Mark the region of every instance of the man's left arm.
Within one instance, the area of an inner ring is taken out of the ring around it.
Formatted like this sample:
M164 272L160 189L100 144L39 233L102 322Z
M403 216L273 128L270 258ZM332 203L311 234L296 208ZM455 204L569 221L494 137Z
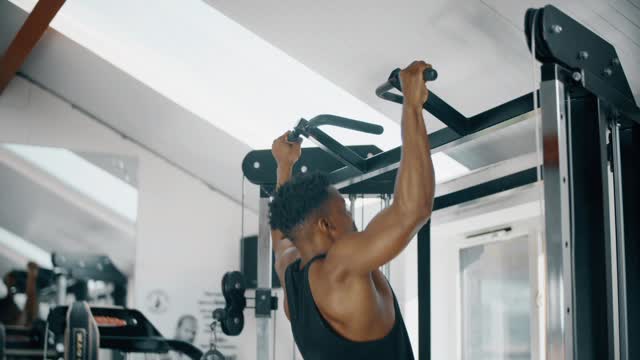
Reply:
M285 291L283 300L285 313L289 319L289 312L286 294L285 281L285 273L288 266L300 257L298 250L290 240L286 238L280 230L274 229L271 232L272 246L275 257L275 262L274 266L282 287ZM272 153L278 164L277 171L277 188L291 179L294 164L298 159L301 153L300 143L291 143L287 141L288 132L283 135L274 141L272 148Z

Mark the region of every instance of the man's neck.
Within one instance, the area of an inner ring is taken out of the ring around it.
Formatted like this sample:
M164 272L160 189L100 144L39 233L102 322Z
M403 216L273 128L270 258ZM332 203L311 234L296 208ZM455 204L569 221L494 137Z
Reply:
M301 246L297 246L300 254L301 260L301 265L304 266L316 256L323 255L327 253L331 247L331 242L327 241L320 241L316 242L312 242Z

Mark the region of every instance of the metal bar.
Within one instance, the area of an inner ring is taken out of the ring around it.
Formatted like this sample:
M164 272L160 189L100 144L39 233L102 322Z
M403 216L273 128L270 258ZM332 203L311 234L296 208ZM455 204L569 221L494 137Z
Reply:
M540 166L536 152L516 157L493 164L477 169L459 177L437 184L435 195L436 198L463 190L479 185L523 171Z
M341 144L318 128L308 128L307 133L308 137L324 150L346 165L362 173L366 171L365 160L352 150Z
M618 287L617 250L617 241L615 233L615 207L611 196L613 187L612 174L610 170L608 158L608 148L609 120L607 115L608 109L602 100L598 100L599 151L600 155L600 165L601 179L603 186L602 192L603 200L605 254L606 266L608 320L609 334L609 342L612 346L614 360L627 360L620 357L620 336Z
M48 350L46 355L42 349L12 349L10 348L6 350L5 354L7 358L27 358L32 357L43 358L56 358L59 354L53 349Z
M430 221L418 232L418 250L417 263L418 271L418 312L419 330L418 358L422 360L431 360L431 281L430 244L431 246L430 235Z
M322 114L315 117L308 121L307 126L310 128L318 128L322 126L333 126L360 132L371 134L379 135L384 132L384 128L379 125L361 121L329 114Z
M355 213L355 209L356 195L354 194L349 194L350 208L350 213L352 217L353 217Z
M366 173L353 176L353 171L347 168L341 168L329 174L330 180L335 187L339 189L347 187L397 169L399 165L401 157L401 146L376 155L366 160ZM441 129L429 135L431 147L431 153L433 154L459 146L491 133L502 129L530 118L532 112L527 112L510 119L505 120L490 127L482 128L475 132L462 137L449 128Z
M556 65L543 65L543 80L541 84L541 111L544 159L543 166L545 213L546 277L547 290L546 295L547 310L546 319L547 360L573 360L573 345L571 313L572 309L571 254L569 249L570 229L570 212L568 175L568 158L569 150L567 142L566 98L564 84L559 79L558 69Z
M16 73L22 65L32 50L48 28L49 24L64 4L66 0L40 0L33 9L0 60L0 94L2 93Z
M477 199L513 189L537 182L537 170L536 167L510 174L500 178L495 179L451 193L435 198L434 201L433 211L439 210Z
M620 357L621 360L630 360L629 355L628 321L627 296L626 261L625 247L626 241L625 233L623 193L622 164L620 134L620 125L614 122L611 127L613 180L615 219L615 235L617 248L616 251L617 260L618 286L619 335Z
M528 93L498 106L476 115L469 119L469 125L468 132L471 133L477 132L493 126L526 113L533 111L533 93Z
M614 350L611 324L612 314L608 297L611 286L608 265L610 261L608 254L609 237L606 221L606 182L603 182L603 168L606 169L607 157L599 145L602 140L601 135L598 98L591 94L585 94L574 91L568 94L567 128L569 152L569 176L567 180L570 192L571 236L568 248L571 252L572 297L573 301L570 315L573 327L573 338L574 358L582 360L614 360Z
M423 106L424 109L441 121L454 131L463 136L469 132L468 129L469 120L462 114L443 100L433 92L430 91L428 99Z
M261 196L259 204L259 225L257 251L257 288L270 289L272 282L271 276L272 274L272 251L271 236L268 216L269 212L269 198ZM261 317L256 314L257 355L256 360L272 360L271 343L272 335L272 320L270 316L266 317Z
M61 273L57 275L56 282L56 286L57 290L56 295L56 302L58 306L65 305L66 305L67 287L67 279L65 273Z
M605 100L615 106L622 113L631 120L635 121L636 123L640 125L640 111L633 98L630 99L619 92L617 88L613 87L610 83L603 80L599 77L590 73L583 69L583 80L582 82L585 88L600 98Z

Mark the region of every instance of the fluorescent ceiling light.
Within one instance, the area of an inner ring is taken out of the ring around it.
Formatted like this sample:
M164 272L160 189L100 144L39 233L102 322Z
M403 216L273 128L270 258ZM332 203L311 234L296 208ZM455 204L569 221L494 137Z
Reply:
M4 144L5 148L30 163L45 171L71 188L127 219L134 223L137 219L138 191L134 187L72 152L66 149L30 146L26 145Z
M36 263L41 267L50 269L53 268L51 258L51 254L32 243L5 229L0 226L0 246L10 249L15 253L27 259Z

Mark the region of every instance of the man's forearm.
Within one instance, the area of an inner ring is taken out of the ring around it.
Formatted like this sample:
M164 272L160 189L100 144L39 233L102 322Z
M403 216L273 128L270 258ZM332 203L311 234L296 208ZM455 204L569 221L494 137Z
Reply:
M288 181L289 181L292 175L293 165L294 164L278 164L277 169L277 188L278 188Z
M285 164L278 164L277 169L277 182L276 189L283 185L285 183L291 178L292 174L293 165ZM281 231L277 230L272 230L271 233L273 250L277 253L279 249L280 245L280 241L285 238Z
M419 215L425 212L430 215L434 192L434 175L430 152L430 145L422 112L422 108L416 105L404 104L402 116L402 156L396 182L394 202L408 211L415 212Z

